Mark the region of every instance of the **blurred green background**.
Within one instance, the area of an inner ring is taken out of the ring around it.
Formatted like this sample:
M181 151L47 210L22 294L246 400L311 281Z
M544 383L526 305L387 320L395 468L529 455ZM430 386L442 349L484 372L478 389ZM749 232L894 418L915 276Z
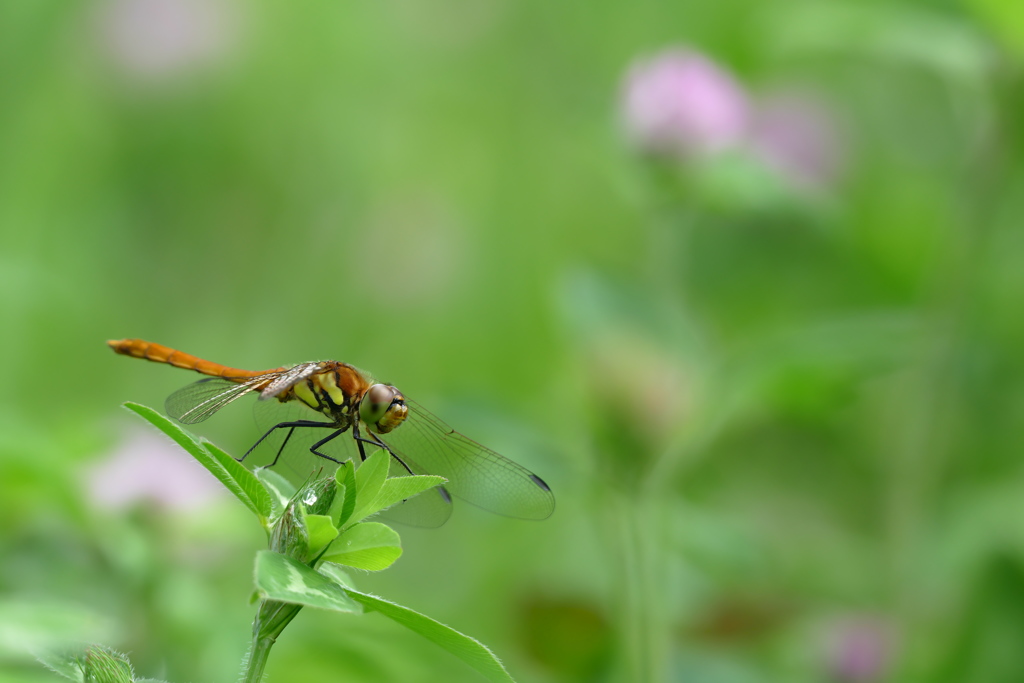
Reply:
M362 587L426 613L489 644L520 681L676 681L722 683L845 681L1018 681L1024 668L1024 473L1020 460L1024 399L1024 6L1017 0L685 3L470 0L355 3L182 0L0 2L0 354L5 364L0 409L0 676L6 681L53 681L26 651L83 637L130 652L140 674L177 682L233 680L250 637L252 556L266 540L234 499L219 494L196 464L117 408L126 399L157 406L193 374L112 355L104 340L137 336L250 370L327 357L352 363L396 384L462 431L534 470L553 486L559 509L542 524L502 519L463 505L441 530L401 529L406 553L391 571L356 578ZM459 661L376 615L350 618L304 610L270 654L273 680L480 681ZM255 437L248 408L237 405L200 430L237 453Z

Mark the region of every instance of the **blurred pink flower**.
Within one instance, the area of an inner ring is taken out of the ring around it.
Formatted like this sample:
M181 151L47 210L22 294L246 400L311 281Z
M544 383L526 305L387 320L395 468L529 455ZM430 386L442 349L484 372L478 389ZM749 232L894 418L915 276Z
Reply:
M832 678L842 683L864 683L882 679L887 672L894 644L894 634L891 625L881 618L864 616L845 619L834 624L831 631L828 655L828 669Z
M625 129L633 143L645 151L686 157L717 152L740 143L747 129L750 113L747 96L732 76L708 58L694 51L676 48L639 61L631 67L625 82L622 103Z
M795 185L817 187L830 185L838 178L840 166L840 148L838 135L833 123L833 118L824 106L809 97L783 93L766 98L757 108L752 122L750 148L763 162Z
M161 81L215 63L224 53L230 42L230 24L225 4L217 0L108 0L99 17L101 35L105 48L114 64L128 75L143 81Z
M129 507L140 501L148 501L167 508L181 510L203 507L222 495L221 485L185 452L168 439L148 430L132 430L122 445L102 461L93 464L86 473L86 485L91 500L100 508L116 510Z

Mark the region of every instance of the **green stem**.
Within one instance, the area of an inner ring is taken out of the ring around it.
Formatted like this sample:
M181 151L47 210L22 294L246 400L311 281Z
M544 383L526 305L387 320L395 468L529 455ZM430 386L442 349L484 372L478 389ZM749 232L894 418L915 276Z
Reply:
M259 683L262 679L270 649L275 640L271 638L264 639L254 638L253 644L246 658L245 669L242 681L245 683Z
M301 605L271 601L262 601L253 624L253 642L244 664L242 683L259 683L262 679L271 648L280 634L301 609Z

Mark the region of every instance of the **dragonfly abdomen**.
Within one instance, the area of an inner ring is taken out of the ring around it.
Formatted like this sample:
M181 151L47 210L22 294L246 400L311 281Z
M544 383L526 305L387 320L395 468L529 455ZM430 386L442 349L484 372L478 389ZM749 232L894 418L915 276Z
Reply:
M205 375L232 380L246 379L282 370L284 368L278 368L270 370L252 371L243 370L204 360L190 354L185 353L160 344L149 342L139 339L123 339L121 340L108 340L108 344L116 353L151 361L169 364L176 367L195 371Z

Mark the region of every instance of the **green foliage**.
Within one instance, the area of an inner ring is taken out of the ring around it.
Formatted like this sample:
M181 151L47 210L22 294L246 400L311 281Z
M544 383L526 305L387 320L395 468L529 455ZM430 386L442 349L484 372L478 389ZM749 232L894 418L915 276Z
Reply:
M76 683L163 683L154 679L136 677L128 656L101 646L91 646L79 652L46 653L38 656L39 661L52 671Z
M420 493L445 483L442 477L421 475L388 478L390 455L381 449L371 455L356 469L347 461L332 475L309 483L285 498L288 487L280 478L268 473L253 474L212 443L193 436L148 407L130 403L125 406L175 441L223 483L257 518L269 533L271 550L258 552L255 570L255 588L261 602L254 630L254 645L247 662L247 680L259 681L270 646L303 605L340 612L361 612L363 606L388 617L458 656L493 681L513 680L492 652L478 642L414 611L370 595L356 592L344 576L314 571L319 562L378 572L392 565L402 553L399 535L384 523L361 521ZM95 680L116 683L109 673L97 674ZM105 663L93 667L106 672L113 664Z
M377 571L385 569L395 562L402 553L399 536L392 528L378 522L366 522L350 526L341 534L328 552L321 559L352 567L372 571Z
M308 565L276 552L260 551L256 558L255 580L256 588L263 599L342 612L362 612L360 605L349 597L348 592L336 582L310 569Z
M513 680L494 654L478 641L432 619L407 608L346 586L347 578L336 574L329 564L317 571L286 556L262 550L257 556L256 575L257 588L265 598L298 605L343 612L376 611L445 649L481 673L489 680L507 683Z
M305 519L309 535L309 550L314 555L318 554L330 544L338 537L339 533L331 516L327 515L318 515L306 514Z
M513 680L496 656L480 642L430 618L402 606L375 596L350 589L349 596L369 611L376 611L426 638L457 656L492 681L508 682Z
M380 450L370 456L355 472L355 507L351 515L351 519L360 520L381 509L372 507L387 478L389 469L389 457L384 451Z

